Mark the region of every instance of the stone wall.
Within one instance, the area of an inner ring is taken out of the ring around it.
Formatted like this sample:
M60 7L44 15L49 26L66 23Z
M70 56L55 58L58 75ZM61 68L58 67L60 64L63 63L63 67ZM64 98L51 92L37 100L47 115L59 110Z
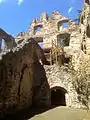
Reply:
M16 46L15 38L7 33L2 29L0 27L0 53L1 51L2 38L4 41L4 49L11 49Z
M44 67L45 69L48 82L49 86L50 86L50 90L55 87L59 87L62 88L68 92L65 93L66 105L67 107L80 108L85 108L85 107L78 99L78 94L75 89L73 85L73 78L69 68L64 66L59 67L58 65L47 66L45 65Z
M48 93L49 89L48 91L49 88L45 73L43 66L39 63L39 60L41 60L43 64L46 64L47 62L42 50L36 42L32 39L27 39L17 46L11 51L10 50L4 51L0 54L0 111L4 113L11 113L20 109L23 109L28 107L32 105L32 100L33 102L33 104L42 105L42 104L45 105L49 104L49 99L46 93ZM42 103L42 98L44 101L44 103Z
M68 46L63 46L64 50L65 56L71 57L71 64L73 67L77 72L81 65L88 63L88 67L87 70L89 73L90 69L90 38L87 34L87 32L88 34L90 29L87 29L87 28L90 23L90 16L89 14L90 10L90 6L86 3L84 3L84 8L82 11L80 19L80 23L77 25L67 18L61 15L58 11L54 11L51 16L49 16L45 13L42 14L40 20L36 19L34 19L30 25L30 28L28 32L21 32L16 38L17 45L13 46L13 42L9 41L12 40L12 36L6 37L7 41L8 41L7 45L9 46L7 50L1 52L0 57L0 110L7 113L7 111L11 112L11 111L24 108L32 105L36 105L43 106L41 105L49 106L51 103L51 89L55 87L59 87L64 89L67 92L65 93L66 105L68 107L72 107L79 108L84 107L80 101L78 99L78 95L72 83L73 79L68 67L56 65L47 66L48 62L45 57L43 51L38 44L39 41L43 42L43 48L53 47L52 46L52 40L56 46L58 42L57 41L62 40L66 38L67 41L70 41ZM66 22L70 24L67 28L63 28L63 23L65 23ZM40 27L40 31L36 31L38 27ZM36 41L33 40L28 38L35 38ZM13 49L10 51L9 47Z

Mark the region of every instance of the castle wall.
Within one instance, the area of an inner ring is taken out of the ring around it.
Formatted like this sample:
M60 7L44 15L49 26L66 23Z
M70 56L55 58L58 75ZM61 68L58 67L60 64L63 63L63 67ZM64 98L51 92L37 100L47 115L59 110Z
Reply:
M60 68L59 66L55 65L51 66L47 66L45 65L44 67L45 69L48 82L48 83L50 87L50 89L52 89L56 87L59 87L64 89L68 92L65 93L66 106L68 107L79 108L84 108L85 106L80 103L80 101L78 99L78 95L73 85L72 79L73 79L71 75L68 71L68 68L63 66Z
M2 114L6 114L10 113L10 114L29 107L32 105L32 104L44 106L43 105L47 106L49 103L49 97L47 96L48 94L49 88L45 73L45 71L43 67L40 63L39 60L41 60L44 65L46 60L46 59L43 53L43 51L37 43L32 39L27 39L17 46L10 52L9 50L5 51L3 51L0 55L0 94L0 110ZM44 102L42 100L43 98Z
M45 13L44 13L40 16L40 20L35 19L31 24L30 27L29 34L30 36L28 37L35 37L40 38L40 36L42 37L43 41L43 48L52 48L52 40L57 46L57 40L61 40L65 38L64 37L68 39L66 35L67 34L71 35L70 36L70 39L69 46L63 46L65 54L66 55L71 58L71 65L73 66L74 70L78 71L79 68L84 64L88 63L87 73L90 69L89 63L90 59L90 39L89 35L90 31L90 18L89 11L90 13L90 8L89 3L88 5L86 1L84 4L84 7L81 13L80 19L80 23L77 25L67 18L66 18L63 16L57 11L53 12L51 16L49 16ZM79 108L84 107L80 101L78 99L78 95L76 91L73 86L72 82L72 78L70 74L71 73L66 72L64 68L60 67L58 68L55 66L45 66L45 69L49 86L50 88L51 89L57 86L58 86L65 89L67 92L65 95L66 100L66 104L68 107L72 107ZM69 26L66 28L63 27L63 23L64 23L67 22L69 23ZM36 31L37 27L41 27L40 31ZM48 98L50 97L50 93L47 93ZM58 36L59 34L59 38ZM38 95L37 97L39 97Z
M76 51L80 51L81 49L81 45L82 37L80 33L78 32L73 32L70 37L70 42L69 46L72 50L72 52Z

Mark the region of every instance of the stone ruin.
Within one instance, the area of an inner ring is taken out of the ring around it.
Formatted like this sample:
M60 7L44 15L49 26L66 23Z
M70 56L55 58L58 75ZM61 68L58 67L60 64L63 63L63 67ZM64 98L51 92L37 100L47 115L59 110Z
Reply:
M4 40L4 45L5 43L4 49L11 49L16 46L15 38L7 33L2 29L0 27L0 53L2 49L2 40Z
M5 49L1 50L0 57L0 107L1 113L3 112L5 114L10 112L11 113L18 110L32 106L42 106L59 105L63 105L68 107L81 108L85 108L85 107L78 99L78 94L74 87L73 86L72 81L72 77L68 71L68 67L69 63L72 64L72 65L76 72L81 65L81 60L83 64L83 62L87 61L89 66L90 65L89 60L90 62L90 5L89 0L85 0L83 9L81 13L80 20L80 22L81 23L77 24L70 19L63 16L61 14L58 10L54 11L50 17L46 12L45 14L45 12L41 14L40 19L35 18L30 24L28 32L22 32L20 33L14 38L1 29L0 30L0 44L2 39L4 39L5 43Z

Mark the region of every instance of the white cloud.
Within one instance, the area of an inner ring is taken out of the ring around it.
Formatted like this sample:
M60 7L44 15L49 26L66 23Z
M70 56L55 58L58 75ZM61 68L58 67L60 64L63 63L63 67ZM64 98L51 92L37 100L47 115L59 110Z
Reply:
M71 7L70 7L68 11L68 15L71 11L72 13L72 10L75 8Z
M0 0L0 4L4 3L6 0Z
M0 3L4 2L2 1L4 0L0 0Z
M20 6L24 1L25 0L16 0L18 5ZM11 1L9 0L0 0L0 4L4 3L8 1Z
M25 0L18 0L17 4L20 6L24 1Z

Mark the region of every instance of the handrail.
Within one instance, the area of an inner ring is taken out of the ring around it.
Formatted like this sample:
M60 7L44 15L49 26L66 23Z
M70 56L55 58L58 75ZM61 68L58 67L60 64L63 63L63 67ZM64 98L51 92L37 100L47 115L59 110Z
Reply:
M52 62L55 61L56 61L56 65L58 61L58 56L63 55L64 55L65 52L64 51L63 47L58 45L56 43L55 44L53 40L51 44L51 49L49 53L48 54L45 55L48 55L49 54L50 58L50 63L52 66ZM50 45L50 43L47 43L47 45Z
M64 54L64 50L63 47L56 44L52 41L52 47L50 53L50 58L51 62L50 60L51 64L52 64L53 59L56 60L56 65L58 61L58 53L59 55L62 54L60 55Z

